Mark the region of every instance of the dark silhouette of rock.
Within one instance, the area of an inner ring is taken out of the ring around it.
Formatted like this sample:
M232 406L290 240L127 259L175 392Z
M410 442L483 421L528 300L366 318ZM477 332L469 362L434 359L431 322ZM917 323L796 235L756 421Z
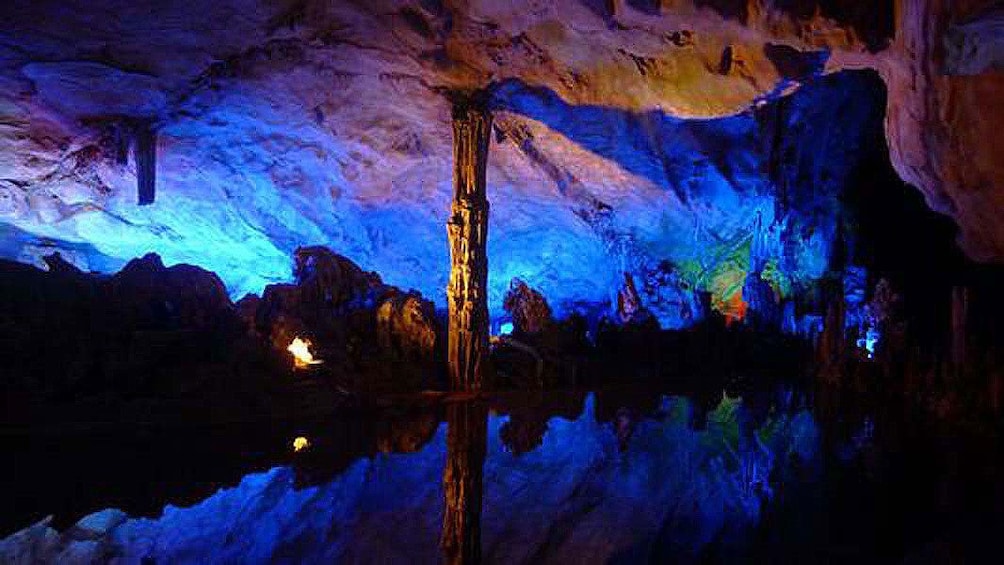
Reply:
M275 348L284 350L296 336L309 336L319 343L333 343L341 338L353 319L352 312L373 307L392 290L383 284L378 275L365 272L348 259L324 247L302 247L294 252L294 273L297 283L268 285L263 294L255 319L258 330L269 338ZM354 328L372 334L374 324L362 324L370 326Z
M433 355L437 340L437 324L433 304L415 293L397 293L383 300L376 312L378 342L383 350L408 359L429 359Z
M375 392L403 392L436 386L443 338L433 304L415 292L405 292L383 283L377 274L364 271L350 260L325 247L298 248L294 254L296 283L268 285L252 316L254 329L270 343L273 349L285 355L287 347L298 337L311 342L312 353L324 363L315 368L337 378L347 390Z
M187 265L165 266L158 256L152 254L132 261L112 277L83 273L57 254L45 258L49 271L0 261L0 283L5 299L0 306L0 342L4 349L6 376L0 386L15 397L68 400L108 390L120 397L138 394L171 394L200 387L204 376L180 368L212 364L226 356L228 345L240 335L241 323L220 279L213 273Z
M358 337L370 338L386 352L408 357L431 356L435 347L438 328L433 304L414 292L406 293L383 283L377 274L364 271L348 259L324 247L304 247L294 252L296 284L276 284L268 286L257 307L255 322L259 331L268 336L276 348L285 349L296 335L305 335L315 338L319 344L331 343L349 332Z
M503 307L512 317L515 335L523 334L534 335L541 333L553 323L551 310L544 296L539 292L529 287L525 282L518 278L513 278L510 284L510 288L504 299Z
M122 324L137 329L193 329L209 330L220 324L234 321L236 312L230 300L225 287L216 274L188 265L165 266L157 254L148 254L142 258L131 261L118 273L107 280L108 305L115 310Z
M311 307L329 308L356 307L373 304L376 298L386 292L387 288L376 273L365 272L350 260L324 247L319 246L299 247L294 254L294 272L302 303Z
M162 411L183 418L187 410L207 418L253 418L290 410L330 408L337 398L353 392L404 392L441 386L442 356L439 325L433 305L415 293L402 292L328 249L316 247L296 251L297 284L270 285L262 298L247 296L235 306L217 275L190 265L166 266L156 254L133 260L113 276L84 273L56 254L45 258L49 271L0 260L0 344L5 366L0 388L10 421L30 421L58 405L76 405L97 396L125 422L150 410L126 409L139 399L156 404L175 403L177 407ZM294 361L287 348L296 337L312 342L313 354L324 361L307 381L288 377Z

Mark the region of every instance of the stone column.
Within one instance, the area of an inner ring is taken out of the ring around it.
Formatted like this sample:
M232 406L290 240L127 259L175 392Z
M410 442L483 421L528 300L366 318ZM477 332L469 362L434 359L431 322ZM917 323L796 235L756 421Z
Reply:
M481 520L483 493L483 468L486 455L487 435L487 407L477 403L464 402L447 405L447 459L443 476L445 503L444 519L440 543L445 563L452 565L475 564L481 562Z
M451 256L451 270L448 288L449 323L448 358L451 389L455 391L478 391L483 389L484 361L488 345L489 324L487 304L487 253L486 248L489 205L486 193L486 168L492 118L487 106L487 94L481 92L456 96L453 103L454 163L454 197L451 217L447 225Z

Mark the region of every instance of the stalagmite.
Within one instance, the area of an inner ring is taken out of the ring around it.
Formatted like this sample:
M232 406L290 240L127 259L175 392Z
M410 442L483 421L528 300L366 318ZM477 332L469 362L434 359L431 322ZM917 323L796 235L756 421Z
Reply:
M451 255L451 270L448 289L449 322L448 355L449 370L452 389L458 391L477 391L484 388L484 360L488 345L489 324L487 305L487 258L486 245L489 206L486 191L486 168L492 119L487 107L487 95L483 92L458 96L454 99L453 116L454 146L454 196L451 218L447 224Z
M135 157L137 176L138 202L141 205L153 204L155 198L156 152L156 132L150 124L144 124L137 127L135 147Z
M466 564L479 563L481 559L481 519L483 492L483 471L486 454L487 434L487 407L476 403L465 402L450 404L447 408L447 459L443 477L445 508L441 540L441 546L446 564Z

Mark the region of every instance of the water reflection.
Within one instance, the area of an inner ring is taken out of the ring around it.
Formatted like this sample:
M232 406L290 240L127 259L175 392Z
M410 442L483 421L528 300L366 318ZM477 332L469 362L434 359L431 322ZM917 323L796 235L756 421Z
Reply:
M487 408L483 404L474 402L451 403L447 408L447 451L443 479L445 507L441 539L441 545L446 562L452 564L481 563L481 518L484 483L483 476L487 442Z
M797 560L816 561L833 556L821 547L845 550L870 527L921 521L932 513L917 499L901 509L918 517L904 518L896 507L912 492L951 496L963 478L962 455L950 455L943 476L932 458L921 474L899 462L896 447L907 445L913 450L932 446L906 443L890 432L890 420L823 399L818 403L833 420L816 420L805 396L789 390L690 398L620 390L501 399L490 403L456 403L440 409L404 411L375 420L329 422L292 430L277 441L272 465L240 472L230 485L198 498L147 492L159 505L155 512L135 511L129 506L140 491L134 489L111 496L99 480L90 485L95 492L105 492L105 506L128 509L99 511L66 528L42 523L0 541L0 562L27 561L92 562L114 557L124 562L257 562L504 563L650 561L675 563ZM71 481L35 483L23 474L14 488L68 498L82 490ZM857 553L842 554L867 560L884 541L877 536L863 540ZM293 452L290 442L297 436L309 437L310 448ZM934 509L968 510L964 502L942 503ZM881 558L902 557L905 548L896 545ZM212 458L207 449L200 464L209 466ZM188 482L198 482L198 473L190 468ZM135 481L150 484L146 475L136 475Z

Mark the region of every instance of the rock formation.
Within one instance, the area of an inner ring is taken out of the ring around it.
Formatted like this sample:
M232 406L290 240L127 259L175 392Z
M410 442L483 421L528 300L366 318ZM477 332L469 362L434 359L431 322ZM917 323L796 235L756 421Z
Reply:
M298 248L294 255L295 284L276 284L266 288L256 313L255 322L265 335L270 335L274 346L283 351L296 334L315 335L320 334L329 340L337 341L335 337L339 332L336 328L348 323L353 312L372 310L393 292L375 273L367 273L346 258L322 247Z
M432 304L416 294L395 294L385 298L377 308L377 332L379 343L384 350L406 359L429 360L434 356L437 339L437 322Z
M487 105L487 93L482 91L471 94L464 93L454 102L453 115L454 147L454 197L450 218L447 224L451 259L450 281L446 291L449 308L448 365L452 389L459 391L480 391L485 384L489 329L488 306L488 265L487 246L489 205L487 197L486 174L492 117Z
M977 0L898 0L895 41L887 52L882 53L876 66L890 90L886 127L892 161L902 178L922 190L930 207L955 219L960 229L960 240L967 253L976 260L1004 260L1004 227L997 219L1003 201L1004 154L997 144L987 143L1004 124L1004 114L988 106L986 101L1004 97L1004 75L972 52L968 57L981 72L962 70L945 48L946 41L956 41L965 28L952 27L953 23L969 22L969 29L994 19L993 2ZM983 35L969 35L971 41L983 42ZM991 51L992 45L980 43Z
M624 273L624 283L618 295L617 308L617 314L619 322L623 324L641 324L651 321L651 315L644 306L635 285L633 276L629 273Z
M515 334L538 335L553 323L551 310L544 296L539 292L531 288L522 280L515 278L510 283L510 289L503 302L503 308L511 316Z
M549 298L556 315L566 313L575 301L614 302L624 270L640 274L670 260L695 292L713 292L715 308L735 310L746 267L743 247L757 212L813 195L838 171L854 167L839 149L854 146L861 113L877 99L852 70L874 70L887 88L885 132L894 167L927 196L930 206L956 219L965 248L974 259L1004 259L1002 156L992 140L1004 117L989 101L1000 99L998 11L989 0L733 1L466 3L376 1L367 3L219 1L195 11L189 6L95 0L68 12L49 3L7 2L0 10L7 27L0 46L0 222L20 235L4 240L3 257L38 264L53 244L77 267L113 272L131 258L156 250L168 264L192 263L220 274L234 298L292 278L288 257L300 244L324 244L402 288L416 288L443 308L448 277L442 214L451 200L451 104L442 93L496 84L495 149L486 173L494 198L488 307L497 315L509 280L518 275ZM833 226L809 216L790 219L792 270L784 274L807 280L817 279ZM136 207L137 178L142 168L128 153L137 122L157 125L156 202ZM811 131L769 127L767 115L780 115L798 109L789 123L815 123ZM782 182L768 173L773 163L800 170ZM820 147L829 139L831 147L791 154L791 146ZM656 312L665 327L682 323Z
M3 345L5 371L0 390L14 394L14 398L62 400L114 389L121 396L140 394L172 394L204 385L204 375L189 370L187 382L174 382L172 372L196 366L211 366L238 351L225 349L239 340L241 323L221 281L212 273L185 264L166 268L158 256L152 254L129 262L121 272L109 277L80 272L57 255L46 257L50 272L5 261L0 262L0 286L5 299L0 307L0 341Z
M415 292L402 292L326 248L301 248L296 255L298 284L271 285L262 298L249 296L234 305L216 274L188 265L165 266L159 256L151 254L129 262L121 271L109 276L81 272L57 254L44 257L49 271L0 259L0 290L6 298L0 306L0 335L5 371L0 383L0 401L12 403L11 420L29 420L50 409L99 397L116 406L141 398L156 403L179 402L172 415L206 416L200 407L214 406L221 417L247 417L252 406L266 401L275 411L290 409L294 380L287 378L292 361L287 348L296 337L313 342L313 352L324 360L324 374L344 389L360 393L401 392L441 388L443 333L432 304ZM331 396L321 389L309 393L322 404ZM124 420L137 415L122 413Z
M157 140L156 133L149 124L145 124L137 131L135 146L135 155L138 197L138 204L143 205L151 204L155 201L156 179L156 166Z
M277 351L284 351L296 336L310 339L322 357L331 356L330 365L353 363L351 358L372 357L368 366L355 368L367 372L383 361L399 361L400 365L386 368L392 372L398 369L400 380L395 380L392 374L385 375L389 380L378 387L388 391L412 389L434 379L436 373L437 343L441 341L439 325L433 305L416 292L405 292L383 283L378 275L364 271L351 261L326 247L300 247L294 254L296 283L269 285L253 312L253 323ZM373 375L359 377L375 386ZM413 374L416 382L404 377L404 373Z

